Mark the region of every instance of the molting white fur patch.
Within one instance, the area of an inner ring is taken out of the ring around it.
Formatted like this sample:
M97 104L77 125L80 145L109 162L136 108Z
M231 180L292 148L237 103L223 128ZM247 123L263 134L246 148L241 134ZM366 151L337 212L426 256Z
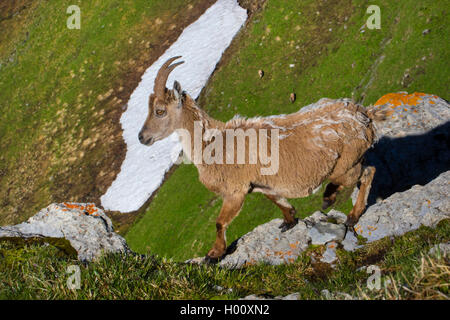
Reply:
M225 50L230 44L233 38L247 19L246 11L238 5L237 0L218 0L196 21L187 27L173 45L151 66L145 72L140 83L131 95L126 112L121 117L124 139L127 145L127 152L120 171L115 180L101 199L101 204L105 209L123 212L131 212L139 209L162 183L165 174L177 159L182 148L176 133L163 140L157 142L150 147L142 145L138 140L138 134L147 116L148 110L148 99L153 90L154 80L159 69L164 62L171 57L181 55L185 63L174 70L168 78L167 85L170 89L174 80L179 81L183 89L189 93L193 98L197 97L211 75Z

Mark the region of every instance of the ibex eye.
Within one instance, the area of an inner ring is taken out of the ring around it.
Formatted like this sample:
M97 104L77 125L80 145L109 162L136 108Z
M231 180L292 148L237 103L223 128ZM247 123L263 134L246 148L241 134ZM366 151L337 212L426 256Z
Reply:
M162 109L156 109L155 112L156 116L161 117L162 117L166 114L166 110Z

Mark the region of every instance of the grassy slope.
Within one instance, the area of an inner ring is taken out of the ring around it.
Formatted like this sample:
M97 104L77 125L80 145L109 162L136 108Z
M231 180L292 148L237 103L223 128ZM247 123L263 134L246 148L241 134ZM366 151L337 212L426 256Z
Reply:
M321 292L325 288L332 293L339 292L349 293L354 297L384 299L443 299L449 296L449 270L448 259L432 257L422 262L422 258L434 244L449 241L450 229L450 220L440 222L436 230L424 227L392 240L387 238L375 242L352 254L338 249L338 255L341 262L334 271L327 264L313 264L307 253L292 264L278 266L258 265L239 270L230 271L213 266L198 266L175 263L164 259L152 257L110 255L86 266L67 256L53 246L41 246L36 244L16 245L6 242L0 242L0 299L234 299L254 294L270 297L298 292L301 299L325 299ZM358 268L374 264L379 266L382 276L381 283L388 279L395 283L384 290L369 291L366 286L368 277L372 274ZM69 290L66 285L69 275L66 271L69 265L79 265L81 270L81 288L77 290ZM221 286L227 290L219 291L214 286ZM323 251L323 246L309 250Z
M157 58L175 36L180 33L200 3L205 4L210 0L158 0L92 1L88 2L59 0L52 1L20 0L15 9L4 9L5 17L0 16L0 124L0 224L15 223L30 216L53 201L71 200L82 201L96 201L113 179L121 162L124 148L119 120L124 105L146 67ZM81 10L81 30L71 30L66 27L67 6L78 3Z
M347 1L269 1L261 13L255 15L251 23L237 38L227 54L226 62L220 66L199 99L200 105L213 116L228 121L236 112L245 116L266 115L292 112L323 97L335 98L350 97L365 104L373 103L385 93L400 91L419 91L433 93L449 100L448 84L450 79L448 34L449 30L445 1ZM141 219L131 228L126 237L131 247L139 252L151 252L181 260L206 253L215 238L215 220L222 202L198 181L196 169L191 165L181 165L161 188ZM279 210L269 201L259 194L253 194L248 196L241 213L229 227L227 237L230 242L262 223L281 216ZM370 4L378 4L381 9L381 30L367 30L362 34L360 28L369 16L365 11ZM321 201L320 194L304 199L295 199L291 201L302 217L319 209ZM346 212L350 210L351 204L344 195L337 207ZM288 103L290 92L297 92L297 101L293 104ZM257 72L262 68L266 75L260 80ZM426 29L432 30L425 36L421 33ZM410 75L404 80L405 72Z

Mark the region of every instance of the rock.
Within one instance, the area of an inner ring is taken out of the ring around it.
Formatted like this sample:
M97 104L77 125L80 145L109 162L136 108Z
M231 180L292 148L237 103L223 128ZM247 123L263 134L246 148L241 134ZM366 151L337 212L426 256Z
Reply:
M329 299L328 300L332 298L332 296L329 290L328 289L324 289L321 291L321 295L325 297L325 299Z
M448 243L441 243L432 247L429 251L430 256L431 255L447 257L450 256L450 242L446 242Z
M259 226L239 239L234 245L235 248L233 252L227 255L224 259L220 261L220 266L230 268L239 268L243 266L259 263L267 263L273 265L277 265L288 262L294 262L297 257L307 248L310 240L307 228L303 221L298 221L297 225L291 229L284 232L278 227L284 222L280 219L275 219L271 221Z
M258 296L254 294L246 296L243 298L238 299L240 300L269 300L269 299L259 296Z
M349 251L353 251L357 249L362 247L362 245L358 245L358 241L353 232L347 232L345 237L343 241L341 243L343 246L344 250Z
M196 258L189 259L185 261L185 263L196 264L201 265L199 264L204 264L205 262L204 257L194 257Z
M381 202L369 207L361 217L355 227L355 231L362 236L368 239L369 242L377 240L387 236L397 236L418 228L422 225L433 227L441 220L450 218L450 200L448 196L450 193L450 170L443 173L437 178L424 186L417 185L406 191L394 194Z
M234 291L232 290L234 289L230 288L227 289L223 287L218 285L214 285L213 288L215 290L219 292L233 293L232 292Z
M324 296L325 299L330 300L354 300L357 299L347 293L341 292L332 293L328 290L327 289L323 289L321 292L321 295Z
M319 211L314 212L314 213L303 220L307 225L313 225L319 222L326 222L328 218L327 219L327 215Z
M277 300L299 300L300 294L298 293L291 293L291 294L284 296L286 297L278 296L274 298Z
M277 296L271 299L272 298L268 298L256 295L255 294L249 295L243 298L238 299L241 300L299 300L300 294L298 293L292 293L282 297L284 296Z
M365 165L375 166L376 170L368 201L369 206L377 202L377 199L385 199L394 193L406 191L416 184L425 185L443 172L450 170L450 150L449 146L450 136L450 106L448 102L436 96L422 93L391 93L380 98L374 105L388 105L395 113L385 121L376 123L379 140L365 155Z
M321 245L331 241L340 241L344 239L346 231L345 225L339 225L331 223L322 222L318 222L313 226L309 229L308 233L310 238L313 245Z
M121 252L125 253L130 251L124 238L114 232L111 220L106 215L101 209L96 208L94 204L66 203L60 204L51 204L47 208L43 209L25 222L17 225L0 227L0 238L65 238L77 252L79 261L90 261L99 257L102 253L115 252Z
M343 213L334 209L333 209L328 212L327 217L330 218L335 219L338 224L342 224L346 222L347 216Z
M261 79L264 75L264 71L262 69L258 70L259 79L260 77Z
M337 243L333 241L327 244L325 252L323 254L321 259L319 260L322 262L330 264L334 263L337 259L336 251L337 245Z

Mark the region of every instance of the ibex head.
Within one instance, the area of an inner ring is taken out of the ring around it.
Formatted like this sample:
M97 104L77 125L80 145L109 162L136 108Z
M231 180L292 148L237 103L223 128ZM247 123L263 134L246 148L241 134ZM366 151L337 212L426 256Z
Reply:
M154 93L150 95L149 102L149 111L148 116L138 136L140 142L145 145L149 146L158 141L167 137L177 129L181 121L182 105L183 101L181 86L176 80L173 86L173 90L166 89L166 82L171 71L176 67L185 61L178 62L171 65L173 61L181 57L180 55L169 59L162 65L155 79L154 88Z

